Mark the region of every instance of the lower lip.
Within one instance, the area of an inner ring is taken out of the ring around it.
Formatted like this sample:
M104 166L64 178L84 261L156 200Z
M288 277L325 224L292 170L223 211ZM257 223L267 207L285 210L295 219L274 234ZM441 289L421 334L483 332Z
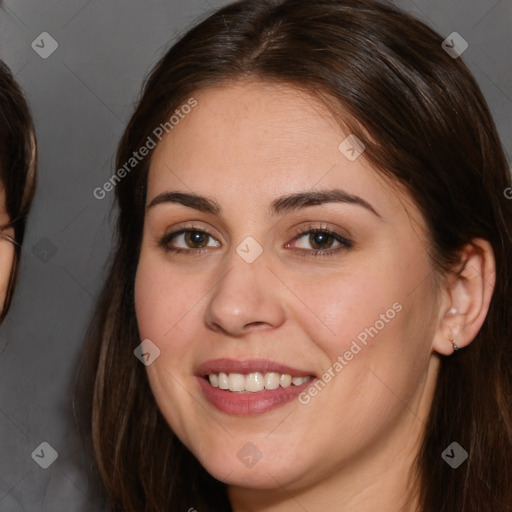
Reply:
M260 392L252 393L238 393L213 387L206 378L198 377L200 386L207 400L218 409L223 412L233 415L245 416L261 414L275 409L286 404L296 398L316 380L313 378L306 382L298 386L292 385L286 388L279 387L273 390L264 390Z

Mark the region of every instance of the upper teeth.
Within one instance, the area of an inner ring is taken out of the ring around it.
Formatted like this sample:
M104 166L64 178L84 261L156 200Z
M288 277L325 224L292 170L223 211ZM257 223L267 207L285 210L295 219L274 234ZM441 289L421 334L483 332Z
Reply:
M259 372L246 374L219 372L218 374L214 373L208 375L210 384L214 387L235 392L259 392L265 389L269 390L276 389L280 386L284 388L294 385L300 385L311 379L311 377L293 377L287 374L281 374L273 372L269 372L264 374Z

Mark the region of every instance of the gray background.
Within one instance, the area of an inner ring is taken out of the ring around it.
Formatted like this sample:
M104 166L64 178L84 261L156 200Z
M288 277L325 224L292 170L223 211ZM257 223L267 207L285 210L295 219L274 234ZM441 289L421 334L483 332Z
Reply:
M0 332L0 512L45 511L91 512L105 510L96 494L75 423L71 403L71 388L87 323L104 275L103 269L112 241L111 193L103 200L94 199L92 191L112 175L116 144L130 116L144 77L169 45L198 16L228 2L209 0L147 0L143 2L120 0L26 0L6 0L0 15L0 55L9 65L28 96L34 116L39 143L39 185L24 245L21 277L11 312ZM510 160L512 149L512 69L510 61L512 14L512 0L404 0L397 3L414 14L445 36L458 31L470 45L463 55L482 88L493 113ZM40 468L30 455L44 441L58 451L58 459L47 469ZM30 45L43 32L48 32L60 45L48 59L42 59Z

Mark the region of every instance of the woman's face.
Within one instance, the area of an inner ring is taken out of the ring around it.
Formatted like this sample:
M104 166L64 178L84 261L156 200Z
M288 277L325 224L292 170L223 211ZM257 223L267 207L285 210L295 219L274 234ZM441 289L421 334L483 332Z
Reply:
M150 339L161 353L147 368L150 384L161 411L176 434L213 476L236 487L295 489L352 471L359 464L372 465L376 471L385 471L413 450L429 408L438 365L432 349L437 311L433 273L427 257L424 220L400 188L385 183L378 172L344 142L349 133L343 133L324 106L309 95L283 85L241 82L196 93L197 106L180 120L155 149L148 179L147 205L142 247L136 278L136 310L141 340ZM190 193L205 199L192 201Z

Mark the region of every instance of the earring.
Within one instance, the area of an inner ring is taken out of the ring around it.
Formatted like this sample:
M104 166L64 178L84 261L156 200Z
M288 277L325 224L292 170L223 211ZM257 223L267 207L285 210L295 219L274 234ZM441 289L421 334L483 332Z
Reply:
M453 348L454 352L458 351L459 349L460 348L456 345L455 340L455 338L451 340L451 341Z

